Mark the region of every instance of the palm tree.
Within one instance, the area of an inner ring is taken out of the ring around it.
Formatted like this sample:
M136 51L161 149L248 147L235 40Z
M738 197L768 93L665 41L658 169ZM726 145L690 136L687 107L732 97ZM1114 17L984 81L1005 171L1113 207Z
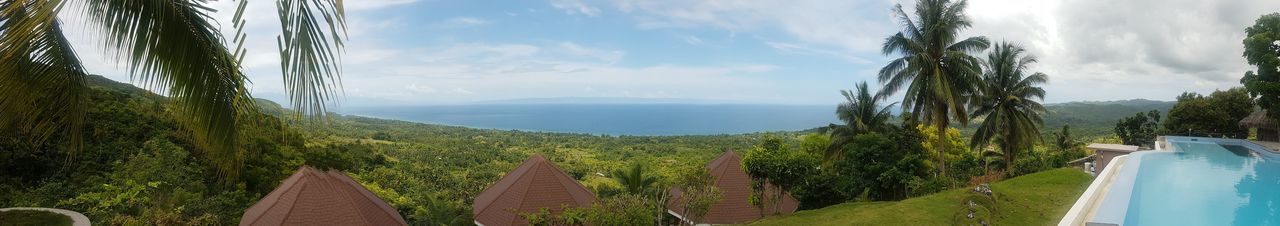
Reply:
M611 173L611 177L622 186L625 192L629 194L645 194L650 191L658 179L656 176L646 173L646 168L641 164L633 164L628 169L622 170L616 170Z
M146 88L167 94L174 106L171 110L196 143L225 178L235 178L243 161L244 151L237 146L237 123L247 121L247 113L256 110L240 63L245 55L244 13L248 0L240 0L232 25L237 30L228 42L210 15L214 10L203 0L0 0L0 126L32 134L32 142L63 141L71 154L81 149L87 97L86 71L63 32L58 15L71 3L84 10L75 14L89 23L100 45L128 68L134 81L140 82ZM338 65L345 25L344 10L340 0L276 0L283 34L277 38L283 76L294 110L301 115L322 115L337 89L341 72Z
M830 124L827 128L833 140L822 157L825 164L840 158L840 152L845 145L857 135L873 131L881 131L892 117L890 110L897 102L881 107L879 103L887 97L879 95L872 95L866 82L862 82L855 86L855 91L841 90L841 94L845 97L845 102L837 106L836 115L845 124Z
M1003 154L1006 172L1010 169L1019 151L1028 148L1041 137L1039 128L1044 123L1040 115L1046 110L1036 99L1043 100L1046 91L1037 86L1047 82L1047 75L1038 72L1027 75L1030 65L1037 61L1034 56L1024 54L1025 50L1015 45L1005 42L995 46L984 65L986 69L983 80L973 98L971 117L983 119L971 139L970 145L976 148L985 146L993 139L998 137L997 145Z
M906 87L902 106L905 112L909 112L908 119L913 122L918 120L938 128L939 138L946 140L945 128L951 123L952 117L963 125L967 125L968 118L965 101L981 78L979 59L969 54L984 50L989 46L989 41L983 36L958 39L960 31L971 26L971 22L964 13L967 4L965 0L954 2L947 0L918 0L915 7L916 21L909 17L900 4L894 7L894 12L904 27L903 31L888 37L883 45L882 53L886 55L897 54L902 56L892 60L879 71L878 79L884 86L882 95L890 95ZM946 176L945 146L938 146L940 175Z
M1076 147L1081 146L1081 142L1071 135L1069 125L1063 125L1063 126L1060 132L1053 133L1054 141L1054 145L1059 151L1063 151L1070 150Z

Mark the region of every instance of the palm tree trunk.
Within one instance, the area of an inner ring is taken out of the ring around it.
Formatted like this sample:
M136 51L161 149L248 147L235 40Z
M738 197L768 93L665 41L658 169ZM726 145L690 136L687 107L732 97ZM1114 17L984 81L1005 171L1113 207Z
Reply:
M946 162L947 139L946 136L946 123L941 123L937 126L939 141L939 155L938 159L940 167L940 177L946 177L946 169L947 171Z
M946 153L948 141L946 134L946 129L948 125L948 120L947 113L940 111L934 111L937 112L942 112L940 113L935 113L935 128L938 135L939 140L938 145L939 154L938 158L940 173L940 177L946 178Z

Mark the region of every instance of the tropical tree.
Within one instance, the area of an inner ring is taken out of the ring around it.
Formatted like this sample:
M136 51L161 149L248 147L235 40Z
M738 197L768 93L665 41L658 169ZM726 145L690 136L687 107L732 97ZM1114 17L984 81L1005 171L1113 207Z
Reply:
M1250 65L1256 66L1256 70L1247 71L1241 82L1252 98L1256 98L1257 105L1262 109L1267 111L1268 116L1274 119L1280 119L1280 44L1276 44L1280 41L1280 13L1272 13L1264 15L1257 19L1254 25L1245 29L1246 36L1243 41L1244 49L1243 56Z
M1161 118L1159 110L1151 110L1148 112L1137 112L1134 116L1121 119L1117 121L1114 130L1115 133L1125 145L1132 145L1146 147L1151 147L1157 135L1159 122Z
M713 205L721 201L723 194L715 184L715 179L706 168L699 168L681 175L676 186L684 192L679 197L675 197L673 201L678 205L683 207L679 215L685 218L679 225L694 225L701 220L710 210Z
M832 139L823 156L824 163L829 163L843 156L838 152L843 150L843 146L859 134L875 131L882 131L892 117L890 110L897 103L892 103L882 107L880 102L887 98L882 95L874 95L870 92L866 82L860 82L853 91L842 89L841 93L846 101L837 106L836 112L837 118L844 122L844 124L829 124L828 130Z
M1033 56L1024 54L1024 49L1006 41L995 46L984 63L985 74L970 102L972 111L970 117L981 118L982 122L972 136L970 144L973 149L979 149L998 137L997 145L1002 152L1007 173L1010 170L1020 151L1029 148L1041 138L1040 128L1043 124L1042 114L1046 110L1036 99L1043 100L1046 91L1037 86L1047 82L1047 75L1038 72L1030 73L1028 68L1038 60Z
M112 54L128 69L133 79L150 89L167 94L174 106L171 110L219 172L228 178L234 178L243 162L244 150L237 147L239 136L236 122L245 120L246 112L255 111L253 99L245 85L248 81L242 69L241 62L246 53L243 17L248 0L240 0L233 21L228 21L236 30L230 41L223 36L211 15L214 11L205 0L146 1L138 0L0 0L0 126L33 134L30 141L38 143L53 140L63 141L68 151L74 153L82 147L87 96L86 71L63 31L58 15L71 4L84 11L75 14L89 23L101 47ZM300 115L322 115L332 99L341 73L338 64L345 32L344 10L340 0L276 0L282 32L277 38L284 82L294 109Z
M629 168L622 170L616 170L611 173L611 178L622 186L626 194L643 195L651 191L658 180L658 177L648 173L643 164L632 164Z
M1218 90L1206 96L1191 92L1185 92L1177 98L1177 103L1169 110L1163 125L1165 133L1192 136L1221 137L1227 137L1240 139L1247 138L1249 130L1238 126L1239 121L1250 115L1254 110L1253 100L1249 96L1247 91L1242 88L1233 88L1226 90Z
M901 103L904 111L909 112L908 120L917 121L933 125L938 128L947 128L953 118L962 125L967 125L969 118L965 106L966 96L973 92L975 85L981 81L980 60L969 54L987 49L990 43L985 37L979 36L960 39L960 31L971 26L971 22L964 12L968 2L964 0L953 2L949 0L917 0L915 8L916 19L910 18L899 3L892 9L904 27L903 31L889 37L884 42L882 52L886 55L896 54L901 56L892 60L879 71L878 78L883 85L882 95L889 95L905 88L904 98ZM938 158L940 174L945 176L946 172L945 158ZM939 137L945 137L945 130L939 130ZM945 153L945 146L940 146L938 152Z
M781 212L780 205L784 193L802 185L805 178L817 172L821 162L818 157L802 151L793 150L782 143L781 139L777 137L768 137L755 147L746 152L741 162L741 167L752 180L752 203L759 207L762 215L771 213L775 214ZM769 210L765 207L772 207L772 212L765 213Z

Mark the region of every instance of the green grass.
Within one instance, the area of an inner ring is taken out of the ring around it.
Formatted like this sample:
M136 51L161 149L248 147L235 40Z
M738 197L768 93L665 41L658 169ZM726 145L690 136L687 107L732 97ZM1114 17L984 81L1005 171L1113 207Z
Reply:
M952 225L952 220L961 209L961 199L966 196L968 189L955 189L931 195L893 202L871 202L847 203L814 210L803 211L787 216L770 217L752 224L761 226L774 225L802 225L806 226L825 225ZM994 225L1052 225L1057 223L1091 181L1091 177L1077 169L1057 169L1018 177L992 184L998 201Z
M23 210L12 210L0 212L0 226L70 226L73 222L71 218L65 215L45 211Z

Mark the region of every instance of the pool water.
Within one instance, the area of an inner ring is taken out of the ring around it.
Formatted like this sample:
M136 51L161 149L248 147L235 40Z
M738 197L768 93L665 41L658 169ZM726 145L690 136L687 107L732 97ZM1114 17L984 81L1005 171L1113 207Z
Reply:
M1280 225L1280 162L1259 157L1247 148L1241 146L1196 142L1174 142L1177 151L1167 152L1145 152L1132 157L1140 158L1141 163L1134 185L1124 223L1129 226L1146 225Z

